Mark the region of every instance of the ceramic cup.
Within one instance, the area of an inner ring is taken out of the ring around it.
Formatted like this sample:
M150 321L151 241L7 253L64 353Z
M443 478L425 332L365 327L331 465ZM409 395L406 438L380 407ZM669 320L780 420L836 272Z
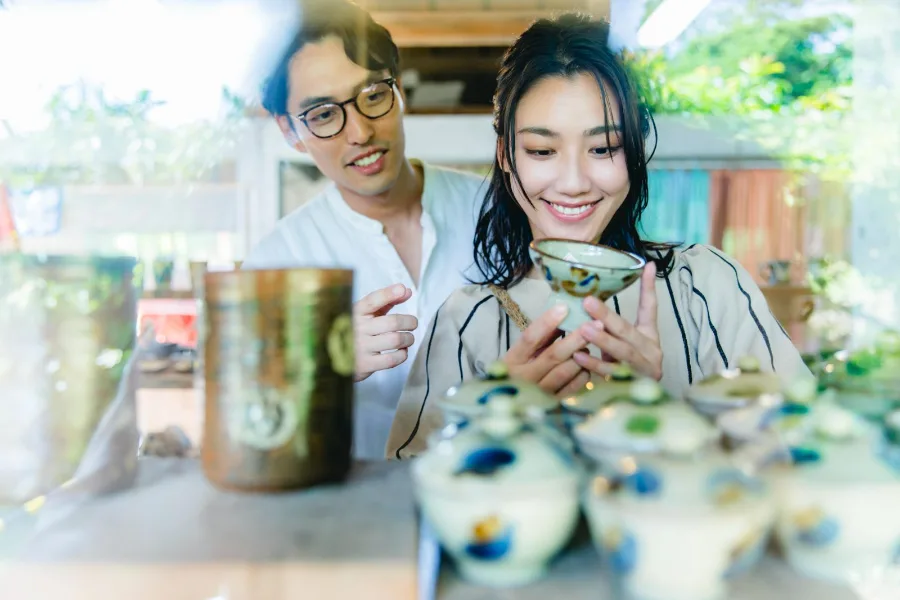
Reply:
M533 241L529 247L530 258L539 268L551 287L550 307L560 304L568 306L568 315L560 326L563 331L572 331L590 320L582 305L584 298L592 296L604 301L623 290L639 278L646 261L639 256L602 245L567 240L547 238Z
M791 262L786 260L773 260L762 264L760 268L760 276L770 285L782 285L790 283L791 277Z

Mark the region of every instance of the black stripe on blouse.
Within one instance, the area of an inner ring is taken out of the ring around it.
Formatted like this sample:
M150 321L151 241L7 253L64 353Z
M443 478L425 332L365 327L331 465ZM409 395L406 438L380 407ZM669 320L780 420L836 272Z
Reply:
M459 339L458 350L458 362L460 381L462 381L464 377L462 362L463 343L462 336L478 309L486 302L496 297L492 295L489 295L476 303L468 315L458 332Z
M621 316L620 308L617 296L613 296L614 303L614 307L617 314Z
M509 351L511 344L511 336L510 329L511 323L509 315L505 313L506 333L506 350Z
M690 358L690 351L683 323L675 301L673 289L669 277L668 273L664 273L664 277L675 316L682 338L686 363L688 375L689 384L692 384L693 379L692 374L692 370Z
M420 420L423 413L426 402L430 392L430 382L429 363L431 348L435 333L441 308L442 306L436 312L434 317L433 324L426 350L425 372L426 378L426 388L424 397L417 417L415 426L406 441L396 450L395 454L396 458L402 460L400 452L412 442L416 435L420 424Z
M749 313L761 334L765 343L770 357L770 361L773 371L775 371L774 356L770 341L768 336L753 308L751 299L749 294L741 285L738 272L735 266L727 259L711 248L707 248L712 253L730 267L734 273L737 285L740 291L747 301Z
M687 271L690 275L692 280L692 292L702 300L706 310L708 324L713 334L717 349L726 369L729 368L729 363L726 355L720 341L717 330L711 319L711 314L708 302L704 294L700 292L697 288L693 286L693 274L690 268L686 264L680 268Z

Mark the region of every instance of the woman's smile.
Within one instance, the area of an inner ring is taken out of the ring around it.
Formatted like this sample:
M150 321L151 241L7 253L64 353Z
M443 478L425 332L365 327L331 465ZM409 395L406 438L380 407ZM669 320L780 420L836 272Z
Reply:
M565 222L577 222L589 218L603 199L590 202L574 203L570 203L554 202L541 198L541 201L548 207L548 212L556 218Z

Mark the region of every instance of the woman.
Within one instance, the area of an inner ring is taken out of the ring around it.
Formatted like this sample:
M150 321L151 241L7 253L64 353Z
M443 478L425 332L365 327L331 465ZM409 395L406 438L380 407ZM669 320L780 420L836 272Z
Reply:
M576 14L535 22L506 53L499 75L493 110L498 146L490 184L475 235L475 259L482 279L453 293L434 317L399 402L387 448L388 458L403 458L425 449L427 435L443 423L433 400L452 386L481 373L495 360L504 360L513 376L536 382L546 391L563 397L580 389L593 376L607 375L618 362L626 362L640 374L657 379L670 394L681 398L693 382L735 364L744 355L754 355L762 366L786 379L809 374L793 344L772 315L760 290L745 269L716 249L700 245L677 251L674 246L643 241L638 232L639 219L647 203L647 159L644 148L652 123L620 58L608 49L608 25ZM640 280L604 304L591 297L583 305L594 321L563 337L557 330L566 313L545 309L551 291L530 260L527 247L533 239L546 237L596 242L643 256L648 262Z

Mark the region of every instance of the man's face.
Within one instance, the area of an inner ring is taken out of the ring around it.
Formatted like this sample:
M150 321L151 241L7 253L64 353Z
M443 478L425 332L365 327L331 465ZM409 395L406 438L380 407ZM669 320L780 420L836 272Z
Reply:
M394 89L395 96L393 107L382 117L371 119L361 114L352 102L345 105L346 119L342 132L324 140L315 136L302 121L289 116L277 118L278 124L290 144L300 151L309 153L319 169L340 188L364 196L373 196L387 192L394 186L400 174L404 159L405 140L402 125L402 96ZM340 103L355 97L372 83L389 78L389 72L372 72L354 63L347 57L341 40L335 36L329 36L317 42L307 44L291 58L289 69L289 88L287 112L291 115L297 115L311 108L327 103Z

